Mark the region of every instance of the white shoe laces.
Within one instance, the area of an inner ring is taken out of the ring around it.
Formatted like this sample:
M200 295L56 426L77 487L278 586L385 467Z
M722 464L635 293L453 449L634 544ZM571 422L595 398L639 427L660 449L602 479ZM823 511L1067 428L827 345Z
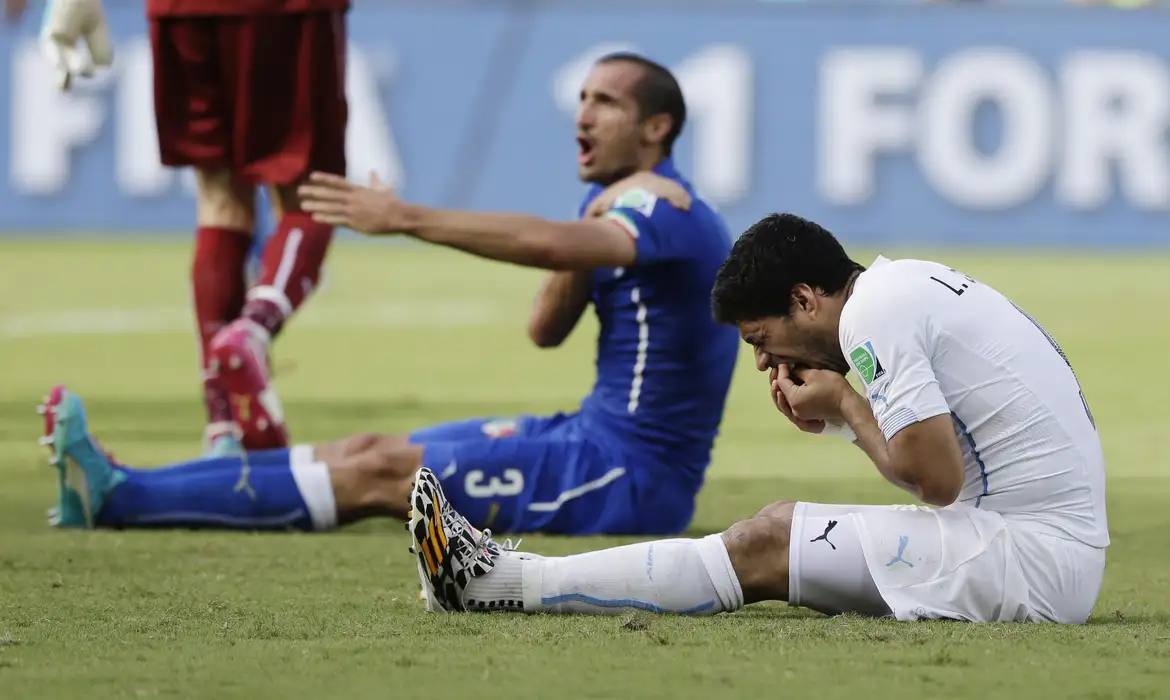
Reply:
M524 538L520 538L513 544L512 540L509 538L502 543L498 543L502 551L514 552L517 551Z
M490 528L486 528L482 531L476 530L479 534L475 544L477 549L481 549L488 545L494 545L499 548L502 552L516 552L523 540L522 536L514 544L510 537L502 542L498 542L493 539Z

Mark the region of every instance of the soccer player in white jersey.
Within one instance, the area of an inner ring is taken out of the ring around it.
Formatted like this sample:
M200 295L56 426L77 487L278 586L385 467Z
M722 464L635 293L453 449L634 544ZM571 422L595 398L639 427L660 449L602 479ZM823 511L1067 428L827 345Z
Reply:
M699 539L659 540L566 557L545 557L516 551L473 528L447 504L435 475L420 469L412 495L411 530L429 610L606 614L642 610L700 615L733 611L757 601L782 600L829 614L849 612L907 620L942 618L980 622L1015 621L1083 623L1091 613L1101 586L1109 537L1105 512L1103 455L1094 422L1071 366L1055 341L1030 317L995 290L941 263L878 258L868 270L851 260L834 237L820 226L792 215L770 215L739 238L718 275L712 295L716 319L737 326L743 339L754 347L759 370L770 372L773 400L779 411L804 432L845 437L860 447L884 477L926 504L906 506L849 506L780 501L719 534ZM851 368L859 375L864 393L857 393L844 377Z

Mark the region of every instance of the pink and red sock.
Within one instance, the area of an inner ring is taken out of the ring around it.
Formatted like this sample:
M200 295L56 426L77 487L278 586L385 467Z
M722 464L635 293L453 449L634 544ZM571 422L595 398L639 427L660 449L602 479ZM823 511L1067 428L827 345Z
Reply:
M280 331L284 324L302 304L317 285L333 234L333 227L315 222L308 213L290 212L282 216L276 230L265 246L262 256L260 277L256 285L248 292L241 316L250 320L274 336Z

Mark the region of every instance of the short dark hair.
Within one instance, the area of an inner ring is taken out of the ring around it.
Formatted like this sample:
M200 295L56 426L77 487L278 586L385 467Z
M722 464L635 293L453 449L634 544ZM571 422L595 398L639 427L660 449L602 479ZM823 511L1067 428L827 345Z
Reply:
M640 66L644 72L634 91L634 98L638 105L640 119L664 113L670 116L672 121L671 128L662 142L663 153L666 157L671 155L674 143L682 131L686 116L685 100L680 86L672 72L660 64L634 53L619 52L606 55L597 61L597 65L616 62L625 62Z
M789 315L792 307L792 290L796 285L805 284L826 295L832 295L844 289L854 274L864 270L863 266L850 259L841 245L831 233L817 224L795 215L774 213L757 222L739 237L717 274L712 293L712 302L715 319L721 323L732 325L742 322Z

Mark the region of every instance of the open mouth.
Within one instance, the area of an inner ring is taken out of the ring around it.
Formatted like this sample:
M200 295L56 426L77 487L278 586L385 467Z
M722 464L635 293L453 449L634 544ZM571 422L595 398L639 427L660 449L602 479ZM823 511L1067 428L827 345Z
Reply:
M577 141L579 150L578 157L579 164L587 166L591 164L593 160L594 146L592 141L582 136L578 136Z

